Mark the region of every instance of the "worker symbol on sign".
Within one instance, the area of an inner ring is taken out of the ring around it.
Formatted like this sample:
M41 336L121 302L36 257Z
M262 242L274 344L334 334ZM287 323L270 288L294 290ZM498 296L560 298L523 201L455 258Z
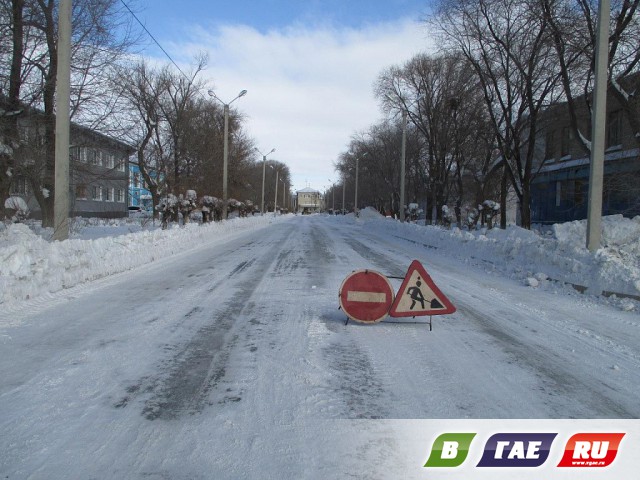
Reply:
M420 302L422 310L426 309L425 308L424 303L425 299L420 289L421 283L420 278L419 276L417 280L415 286L408 288L406 293L409 295L412 301L410 308L412 311L416 304L416 302Z
M456 308L438 288L424 268L416 259L411 264L397 294L389 312L390 317L400 317L449 314L455 312Z

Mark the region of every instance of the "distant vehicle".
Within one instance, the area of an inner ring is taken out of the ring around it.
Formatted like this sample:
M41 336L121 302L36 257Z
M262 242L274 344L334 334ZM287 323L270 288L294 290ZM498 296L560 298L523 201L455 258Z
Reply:
M128 213L129 217L137 218L144 217L149 217L151 216L151 212L139 206L129 206L128 209Z

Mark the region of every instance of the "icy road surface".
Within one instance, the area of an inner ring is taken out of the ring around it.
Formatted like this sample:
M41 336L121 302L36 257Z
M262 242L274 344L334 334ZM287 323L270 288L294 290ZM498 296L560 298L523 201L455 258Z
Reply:
M586 297L544 292L442 256L438 250L384 231L326 216L297 217L244 233L222 244L206 245L138 269L67 290L51 299L27 303L21 312L1 313L12 316L10 326L0 331L0 478L61 478L232 479L375 477L376 464L393 463L393 441L368 442L367 451L353 449L370 424L355 419L482 418L640 418L640 320L637 313L620 311ZM345 324L346 317L338 308L338 287L351 270L370 268L390 276L403 276L412 259L418 259L457 308L456 314L433 318L433 331L423 324Z

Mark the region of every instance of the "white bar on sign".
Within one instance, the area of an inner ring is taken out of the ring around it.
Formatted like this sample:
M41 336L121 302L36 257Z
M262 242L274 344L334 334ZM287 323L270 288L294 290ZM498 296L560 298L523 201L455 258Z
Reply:
M354 302L380 303L386 302L386 293L371 292L357 291L347 291L347 301Z

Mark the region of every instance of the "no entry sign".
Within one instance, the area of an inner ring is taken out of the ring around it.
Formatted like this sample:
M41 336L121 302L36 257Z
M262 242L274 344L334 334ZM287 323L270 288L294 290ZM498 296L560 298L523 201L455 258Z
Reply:
M341 286L339 292L339 299L341 308L350 319L361 322L370 323L374 323L383 319L388 313L394 299L394 292L387 278L383 275L375 271L369 270L358 270L346 277Z

